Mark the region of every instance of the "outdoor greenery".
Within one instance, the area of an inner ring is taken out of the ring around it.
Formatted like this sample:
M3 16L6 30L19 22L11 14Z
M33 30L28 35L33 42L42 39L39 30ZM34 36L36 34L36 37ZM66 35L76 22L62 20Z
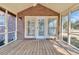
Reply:
M71 44L78 48L79 48L79 40L75 37L71 37Z
M79 21L77 21L73 23L72 21L71 25L71 28L74 29L79 29Z
M3 40L1 41L0 42L0 46L4 45L4 40Z
M63 37L63 40L66 42L68 42L68 37Z
M64 28L67 32L68 28L68 21L65 21L63 25L63 30Z
M71 33L73 32L73 34L76 34L77 31L79 30L79 19L75 17L75 18L71 18L71 19L69 19L71 23L71 30L73 31ZM79 40L76 35L74 35L71 37L70 42L70 44L76 47L79 48ZM70 26L68 25L68 19L66 17L64 17L63 21L62 21L63 23L62 23L63 24L63 30L64 30L63 34L67 34L68 32L67 31L68 31L68 27ZM63 36L63 39L65 42L68 42L68 37L67 36ZM76 32L74 32L73 30L75 30ZM72 35L72 34L69 34L69 35ZM72 16L74 16L73 14ZM66 33L64 33L64 32L66 32ZM77 16L78 17L78 16ZM76 30L77 30L77 31ZM78 33L77 33L78 34Z

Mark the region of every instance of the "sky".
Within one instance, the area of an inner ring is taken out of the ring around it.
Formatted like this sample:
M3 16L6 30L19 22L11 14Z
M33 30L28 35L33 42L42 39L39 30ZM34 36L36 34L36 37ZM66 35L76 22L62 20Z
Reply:
M76 12L71 13L71 20L72 22L79 21L79 11L74 11Z

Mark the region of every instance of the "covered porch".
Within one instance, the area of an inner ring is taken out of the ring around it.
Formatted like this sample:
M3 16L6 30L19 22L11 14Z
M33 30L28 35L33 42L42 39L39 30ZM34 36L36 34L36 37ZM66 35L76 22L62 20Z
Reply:
M0 54L2 55L6 54L7 55L74 55L79 54L79 17L78 19L79 13L78 6L79 4L34 4L32 5L34 6L30 6L33 4L5 4L0 4L1 5L0 10ZM22 7L24 7L23 11L18 9L21 9L21 7L17 7L20 6L22 5ZM66 8L65 10L63 6L66 6ZM29 8L25 8L26 6ZM18 11L16 10L20 10ZM13 6L10 6L11 5ZM57 8L59 9L56 9Z

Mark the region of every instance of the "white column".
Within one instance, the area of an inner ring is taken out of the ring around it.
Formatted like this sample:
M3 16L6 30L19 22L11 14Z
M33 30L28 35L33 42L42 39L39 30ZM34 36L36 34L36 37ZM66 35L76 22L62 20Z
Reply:
M15 30L16 28L15 33L15 40L17 40L17 15L16 17L16 21L15 19L16 26L15 24L16 27Z
M61 38L63 42L63 23L62 23L62 18L61 18ZM61 16L62 17L62 16Z
M28 20L27 19L28 17L25 16L24 22L25 21L24 27L26 28L24 29L25 31L24 32L25 39L28 33L27 32L29 31L27 30L28 28L27 22ZM26 21L27 20L27 21ZM17 23L18 23L18 22Z
M70 42L71 34L70 36L71 30L71 24L70 17L71 13L69 11L68 22L68 44L70 44Z
M6 9L5 18L5 44L8 44L8 20L7 13L8 13Z
M39 26L38 27L39 23L38 25L39 19L38 21L38 16L34 16L36 17L35 22L35 35L37 40L39 32L38 30Z
M62 36L63 33L62 28L63 30L62 23L61 12L60 14L60 26L59 31L60 29L59 39L62 40L63 40L63 34Z
M44 20L45 22L45 38L48 38L48 19L46 15Z

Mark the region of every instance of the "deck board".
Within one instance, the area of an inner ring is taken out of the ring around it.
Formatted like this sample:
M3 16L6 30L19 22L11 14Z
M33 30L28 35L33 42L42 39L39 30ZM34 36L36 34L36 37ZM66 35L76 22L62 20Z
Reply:
M68 50L64 49L65 48L60 45L54 40L18 40L5 46L1 48L0 49L0 55L69 55L70 53L73 54L79 54L77 53L72 50ZM68 47L68 49L69 49L69 48ZM69 51L69 52L68 53L68 51Z

